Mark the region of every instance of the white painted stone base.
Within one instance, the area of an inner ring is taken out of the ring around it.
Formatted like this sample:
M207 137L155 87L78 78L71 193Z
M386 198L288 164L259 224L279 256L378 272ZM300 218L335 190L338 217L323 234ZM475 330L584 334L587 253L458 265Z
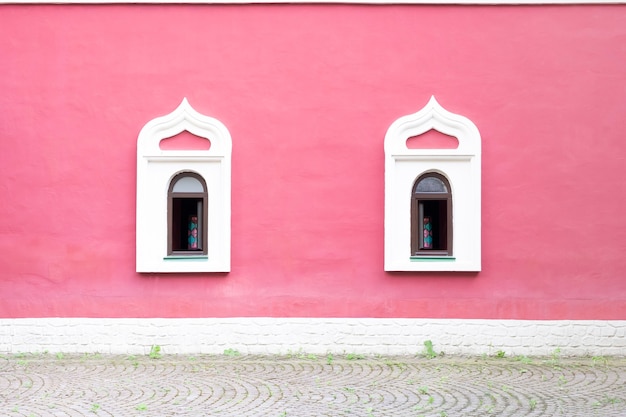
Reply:
M159 345L165 354L221 354L226 349L234 349L244 354L282 354L299 351L309 353L414 354L423 352L423 342L430 339L438 353L470 355L494 354L500 349L508 355L548 355L558 348L563 355L626 355L626 321L572 321L445 319L310 318L228 318L150 319L52 318L26 318L22 319L0 319L0 352L8 353L29 352L101 353L114 354L148 354L152 345Z

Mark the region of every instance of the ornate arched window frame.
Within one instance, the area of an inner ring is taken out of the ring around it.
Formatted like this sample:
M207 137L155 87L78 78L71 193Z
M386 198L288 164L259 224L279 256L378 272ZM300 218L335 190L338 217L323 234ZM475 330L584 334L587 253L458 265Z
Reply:
M480 271L481 267L481 139L479 131L472 121L467 118L445 110L433 96L424 108L413 114L401 117L392 123L386 134L384 143L385 159L385 213L384 270L389 271ZM412 248L412 236L415 232L411 218L413 195L416 180L430 173L437 173L447 180L450 190L452 237L449 243L450 250L428 253L421 252L417 255ZM408 148L406 142L410 138L424 134L432 129L455 138L459 141L456 149L420 149Z
M231 165L232 143L229 131L219 120L199 113L191 107L186 98L171 114L150 120L140 131L137 144L136 272L230 272L231 209ZM206 214L206 219L202 227L206 229L203 243L206 249L201 251L172 251L171 230L168 225L172 211L168 210L172 180L182 173L191 173L203 184L206 201L202 209ZM198 150L176 149L162 149L159 145L161 140L173 137L185 131L210 141L210 148Z

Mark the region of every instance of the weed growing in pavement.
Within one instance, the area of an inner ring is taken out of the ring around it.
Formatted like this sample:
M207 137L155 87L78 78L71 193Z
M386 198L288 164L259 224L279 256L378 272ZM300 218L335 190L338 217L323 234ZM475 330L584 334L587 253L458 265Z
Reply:
M349 360L359 360L364 359L364 355L353 353L350 353L346 354L346 359Z
M595 366L599 364L604 365L606 368L608 365L608 360L606 357L602 356L593 356L592 358L593 366Z
M532 359L524 355L518 355L515 359L515 360L525 364L530 364L532 363Z
M424 343L424 350L423 352L424 356L428 358L428 359L432 359L438 356L437 352L434 350L432 341L427 339Z
M418 388L418 393L422 395L427 395L429 391L427 386L422 386Z
M530 399L529 402L529 406L531 411L535 409L537 405L537 400L535 399Z
M287 417L287 413L288 412L284 411L280 414L279 413L279 417Z
M609 405L615 405L623 401L619 398L615 397L609 397L606 393L601 401L595 401L593 405L597 407Z
M400 370L404 370L408 368L407 367L406 363L390 360L385 360L384 363L388 366L392 368L395 366L397 366Z
M295 352L294 352L290 349L288 350L287 357L289 358L308 359L313 360L317 359L317 356L313 354L308 354L301 348L300 348Z
M498 350L496 353L496 357L501 359L506 357L506 352L502 350Z
M96 413L100 410L101 406L99 404L95 403L93 404L92 405L90 410L92 413Z
M147 409L147 405L143 403L140 404L136 406L136 410L141 411L146 411Z
M131 361L131 365L135 368L133 369L137 369L137 368L139 364L137 359L136 356L132 355L131 355L126 358L127 359Z
M229 356L231 357L240 356L240 352L238 350L230 348L224 350L224 355Z
M551 357L547 362L553 366L556 369L560 367L561 352L561 348L557 348L552 352Z
M56 354L56 358L60 360L62 360L64 358L64 354L61 352L57 352Z
M332 365L333 359L334 359L332 354L330 353L328 353L326 357L326 361L328 365Z
M316 360L317 358L318 360L317 355L311 353L307 354L306 351L305 353L301 347L297 352L293 352L289 349L287 356L290 358L297 357L295 358L301 359Z
M158 345L152 345L149 355L150 358L153 359L160 359L162 356L160 352L161 352L161 347Z
M102 359L102 355L100 353L96 352L91 354L89 353L83 353L79 360L81 361L81 363L88 359Z

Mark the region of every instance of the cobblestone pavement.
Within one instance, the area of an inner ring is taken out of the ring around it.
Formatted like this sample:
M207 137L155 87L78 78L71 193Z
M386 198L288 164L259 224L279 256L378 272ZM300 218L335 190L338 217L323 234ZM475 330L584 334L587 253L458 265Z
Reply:
M223 355L165 355L161 357L137 356L37 354L0 354L0 416L290 416L449 416L626 416L626 358L563 358L557 353L550 358L440 357L429 359L423 356L377 357L354 355L315 356L302 353L278 356L247 356L229 350Z

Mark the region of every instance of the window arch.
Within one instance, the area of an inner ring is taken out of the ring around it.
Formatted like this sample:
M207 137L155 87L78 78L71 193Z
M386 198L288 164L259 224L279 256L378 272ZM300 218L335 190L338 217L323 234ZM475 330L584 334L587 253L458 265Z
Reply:
M207 231L208 217L208 196L206 183L202 177L196 173L190 172L183 172L178 174L171 180L168 192L168 206L167 210L168 222L168 255L206 255L208 247L208 235Z
M449 182L443 175L433 172L429 172L419 176L412 187L411 208L411 256L452 256L453 231L452 216L452 194Z
M481 139L479 131L472 121L460 115L452 113L442 107L432 96L425 107L415 113L400 117L392 123L386 133L384 142L385 162L384 270L389 271L481 271ZM457 139L458 147L407 147L407 140L426 134L432 130ZM432 248L426 247L420 239L424 232L424 217L428 217L432 235ZM420 217L420 202L423 212Z
M151 120L141 129L137 142L136 253L136 271L142 273L183 273L230 272L231 218L231 169L232 141L228 129L219 120L199 113L193 109L187 100L183 99L180 105L171 113ZM161 140L175 137L182 133L188 133L209 142L208 146L197 146L192 149L173 147L160 148ZM183 238L189 230L184 228L189 214L199 214L196 229L201 235L196 247L189 248ZM187 200L182 207L178 207L178 198Z

